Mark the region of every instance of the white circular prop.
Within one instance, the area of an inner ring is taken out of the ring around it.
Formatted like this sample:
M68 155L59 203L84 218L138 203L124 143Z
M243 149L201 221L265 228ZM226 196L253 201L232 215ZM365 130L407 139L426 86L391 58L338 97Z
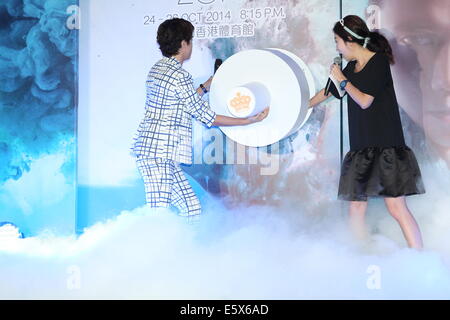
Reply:
M270 105L270 94L266 87L259 83L253 82L232 89L228 96L227 103L227 107L229 111L233 116L240 117L247 117L255 115L262 111Z
M266 107L270 105L270 111L268 117L260 122L244 126L224 126L220 128L229 138L243 145L255 147L266 146L275 143L297 131L307 120L312 111L308 107L310 99L315 91L314 83L312 75L304 62L294 54L285 50L268 48L261 50L257 49L242 51L225 60L214 76L211 86L210 95L210 106L216 113L234 117L246 117L254 115L261 111Z

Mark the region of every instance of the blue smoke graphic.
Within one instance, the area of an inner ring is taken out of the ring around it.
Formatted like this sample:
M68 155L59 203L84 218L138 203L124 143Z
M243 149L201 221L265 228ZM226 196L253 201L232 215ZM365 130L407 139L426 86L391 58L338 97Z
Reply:
M75 114L76 98L78 39L78 31L69 29L66 24L71 14L66 12L68 7L78 3L74 0L3 0L0 4L0 187L10 180L19 180L25 172L29 172L33 162L43 156L64 152L67 157L60 171L69 179L75 180L75 132L76 118Z

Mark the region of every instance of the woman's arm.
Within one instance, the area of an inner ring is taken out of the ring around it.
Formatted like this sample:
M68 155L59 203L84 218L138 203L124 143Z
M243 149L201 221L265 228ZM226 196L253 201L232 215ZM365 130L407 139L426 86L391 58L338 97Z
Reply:
M325 89L323 89L320 91L313 97L309 100L309 108L315 107L317 105L321 103L330 97L332 94L330 93L326 96L324 95Z
M350 82L348 82L345 88L346 91L357 104L363 109L367 109L372 103L374 99L374 97L370 95L363 93ZM339 66L335 64L334 63L331 67L331 73L335 79L340 82L347 79L343 73L342 72Z
M350 82L348 82L345 88L346 91L351 97L362 109L366 109L369 108L372 103L374 99L374 97L369 95L362 92L357 88ZM345 80L347 79L345 78L339 81Z

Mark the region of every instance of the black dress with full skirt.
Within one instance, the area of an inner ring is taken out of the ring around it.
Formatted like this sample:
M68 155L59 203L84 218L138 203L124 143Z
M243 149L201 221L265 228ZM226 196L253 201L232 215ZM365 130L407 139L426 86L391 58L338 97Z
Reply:
M412 150L405 144L398 106L389 63L387 57L380 53L375 53L360 72L354 72L355 61L349 62L343 72L349 81L362 92L374 97L372 104L366 109L361 108L348 94L348 115L350 150L346 155L342 164L338 195L339 199L351 201L367 201L367 197L395 197L421 194L425 192L418 163ZM331 93L338 98L340 98L336 89L332 86Z

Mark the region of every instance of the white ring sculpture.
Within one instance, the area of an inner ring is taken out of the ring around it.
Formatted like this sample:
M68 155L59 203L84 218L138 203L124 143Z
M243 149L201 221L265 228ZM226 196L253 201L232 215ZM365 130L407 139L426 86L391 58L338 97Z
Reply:
M310 116L312 110L308 108L310 98L314 95L315 91L314 81L311 73L305 63L293 53L281 49L269 48L242 51L225 60L214 76L211 86L210 95L210 106L216 113L236 117L247 117L262 111L266 106L270 106L269 116L261 122L245 126L220 127L223 132L231 139L246 146L259 147L270 145L279 141L300 129Z

